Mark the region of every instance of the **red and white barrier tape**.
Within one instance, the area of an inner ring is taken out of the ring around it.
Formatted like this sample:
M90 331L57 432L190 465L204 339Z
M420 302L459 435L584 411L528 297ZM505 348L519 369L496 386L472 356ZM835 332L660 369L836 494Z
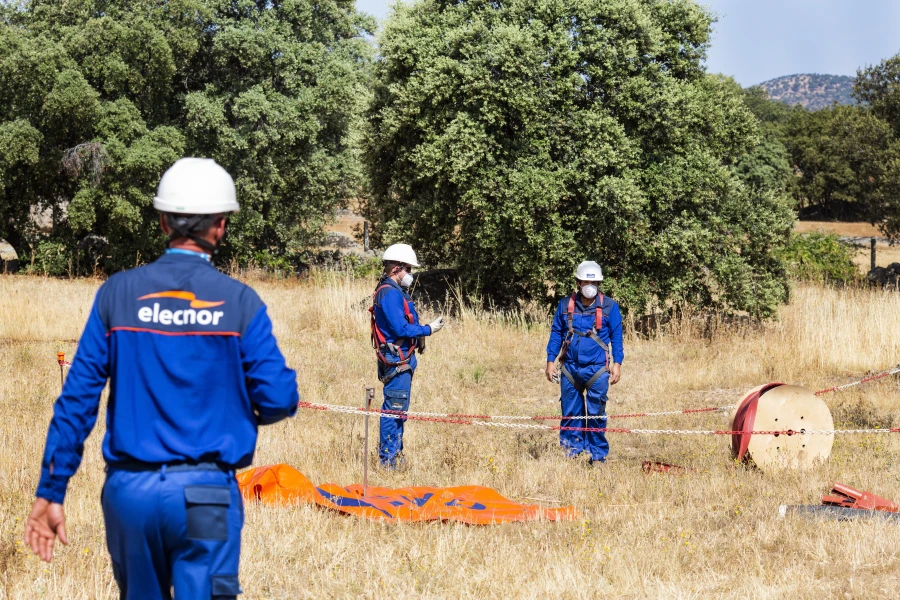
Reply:
M817 391L814 395L821 395L827 393L840 391L852 387L880 379L895 374L900 373L900 366L894 368L857 381Z
M408 411L395 411L372 408L368 412L388 416L409 417L407 416L461 420L507 421L516 420L526 421L557 420L564 418L559 415L490 415L443 413ZM580 420L597 420L675 415L725 411L732 409L736 406L725 406L721 407L712 407L674 411L651 412L614 415L571 417ZM360 411L365 413L365 409L343 405L301 403L301 407L306 408L315 407L324 410L332 410L342 412ZM303 404L310 404L308 407Z
M395 418L408 418L414 420L439 420L443 422L460 423L472 421L518 421L562 420L562 415L492 415L402 411L394 411L372 408L368 412ZM669 411L646 412L596 416L582 416L572 417L571 420L596 420L636 418L717 412L722 412L735 409L736 405ZM839 391L889 376L900 372L900 366L850 383L814 392L817 395ZM301 407L352 413L364 413L366 409L344 405L301 403ZM881 433L889 430L854 430L854 432L868 432ZM496 422L493 426L502 426Z
M469 425L477 426L566 431L643 434L650 435L740 435L747 432L724 430L677 430L577 427L571 427L501 422L506 421L564 420L561 415L541 415L537 416L517 415L490 415L392 411L381 409L368 409L343 405L309 403L300 401L299 408L337 412L347 414L364 415L368 412L387 418ZM672 411L647 412L602 416L575 416L568 419L578 421L677 415L727 411L737 407L734 405ZM757 435L814 435L869 434L900 433L900 428L876 428L871 429L836 430L768 431L752 432ZM839 391L889 376L900 372L900 366L850 383L814 392L817 395Z
M526 429L634 434L643 435L747 435L747 432L730 430L678 430L611 428L577 427L568 427L533 424L482 421L459 418L446 418L431 416L419 416L413 413L399 414L393 412L370 410L369 412L387 418L488 427ZM777 436L810 435L867 434L900 433L900 428L880 428L878 429L829 430L788 430L754 431L752 435L773 435ZM365 409L336 405L326 405L307 402L300 402L298 407L313 410L328 411L362 416L366 414ZM583 420L585 417L576 417L571 420Z

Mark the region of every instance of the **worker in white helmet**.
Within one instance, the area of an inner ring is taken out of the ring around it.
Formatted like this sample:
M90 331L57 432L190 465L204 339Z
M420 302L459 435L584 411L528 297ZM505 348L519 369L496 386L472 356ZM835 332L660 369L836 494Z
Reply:
M383 273L373 295L373 305L370 309L372 342L375 349L378 362L378 378L384 385L384 399L382 409L391 412L408 412L410 404L412 378L417 365L416 349L422 347L422 338L437 332L444 326L444 317L440 316L428 325L420 325L413 301L406 291L414 281L412 269L419 266L414 250L408 244L395 244L387 248L383 256ZM382 466L395 469L402 464L403 435L405 419L382 417L380 421L379 459Z
M251 288L215 270L210 259L225 232L228 215L239 209L232 177L211 159L185 158L175 163L163 176L153 203L169 241L165 254L149 265L111 276L98 292L62 393L54 406L34 505L26 526L25 542L46 561L51 560L56 536L67 544L63 504L68 482L80 464L85 441L96 421L102 389L110 380L103 453L108 470L101 498L112 568L122 599L170 599L173 587L177 598L235 598L240 592L238 577L243 508L234 470L251 465L259 427L293 415L299 402L295 372L287 367L275 339L265 305Z
M606 428L605 410L609 385L618 383L621 376L621 365L624 358L621 313L617 302L599 292L599 285L603 278L601 267L593 260L580 263L576 272L577 292L560 301L552 323L550 338L547 347L546 377L551 381L559 380L561 391L562 428ZM590 461L605 461L609 448L604 432L561 429L560 442L571 457L584 452L590 453ZM563 377L559 377L556 365L558 359Z

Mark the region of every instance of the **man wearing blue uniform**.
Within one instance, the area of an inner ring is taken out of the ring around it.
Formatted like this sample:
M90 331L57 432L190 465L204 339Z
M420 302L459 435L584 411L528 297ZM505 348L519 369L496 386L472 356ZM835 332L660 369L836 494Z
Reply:
M176 162L163 176L153 206L161 212L160 224L170 239L166 254L150 265L113 275L98 291L70 371L49 427L36 499L26 527L25 541L43 560L50 561L56 534L66 544L63 503L68 483L81 462L84 444L96 421L101 393L108 378L110 383L103 452L108 471L101 498L114 577L124 599L170 599L173 586L177 598L235 598L240 592L238 574L243 507L234 471L252 463L258 428L296 414L298 399L295 372L287 367L275 339L265 305L251 288L218 272L209 261L225 232L227 215L238 210L234 183L229 174L212 160L188 158Z
M409 410L412 378L417 365L416 350L424 351L423 338L439 331L444 326L444 319L442 315L428 325L420 325L413 301L405 290L413 283L412 268L419 266L415 252L408 244L396 244L389 247L383 255L384 271L374 294L371 320L372 340L378 359L378 378L384 385L384 395L383 410L405 412ZM379 459L382 466L395 468L402 465L403 434L405 419L382 417L380 421Z
M598 283L603 279L602 270L596 262L584 261L578 267L576 273L578 292L561 300L553 320L547 351L546 377L551 381L559 380L561 388L561 407L564 418L561 422L561 427L606 428L606 419L585 419L584 416L604 416L609 385L619 382L621 374L621 364L624 358L621 314L617 302L599 293ZM584 452L589 453L591 462L604 462L609 450L609 444L603 432L561 430L560 441L570 457ZM558 357L563 377L559 377L555 363Z

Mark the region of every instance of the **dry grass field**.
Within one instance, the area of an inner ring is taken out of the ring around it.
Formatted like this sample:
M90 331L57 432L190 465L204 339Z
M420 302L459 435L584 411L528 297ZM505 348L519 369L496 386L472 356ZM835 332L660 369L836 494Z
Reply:
M393 524L360 520L309 507L277 508L248 505L240 576L246 598L426 597L431 598L851 598L896 597L900 576L900 526L870 522L817 522L776 516L779 504L816 503L835 481L900 500L900 436L838 436L830 461L807 471L760 472L731 461L728 438L720 436L646 436L611 434L611 460L600 468L562 457L554 432L520 432L410 421L406 436L407 472L370 472L371 483L384 486L484 484L512 498L542 498L547 505L573 504L583 513L579 521L475 527L451 523ZM104 414L87 444L81 471L72 480L66 506L70 542L48 566L24 550L19 540L36 484L46 428L60 380L54 354L62 349L71 357L98 281L69 281L5 275L0 284L0 598L108 599L117 597L105 548L99 496L104 476L100 447ZM622 382L613 388L608 409L612 413L736 404L746 389L773 379L819 388L900 363L900 294L800 286L778 320L761 328L730 329L722 325L703 336L686 321L649 340L628 334ZM551 414L558 409L555 390L542 376L548 327L521 317L465 311L431 340L413 384L414 410L498 414ZM365 307L374 282L318 274L308 281L251 281L269 305L283 351L295 369L304 400L359 405L366 385L377 385ZM352 483L361 481L361 418L303 410L295 419L261 430L256 465L289 462L316 482ZM826 397L839 427L897 424L898 384L890 379ZM726 428L729 417L720 413L615 422L622 425L667 428ZM687 475L643 474L640 463L649 458L696 468Z

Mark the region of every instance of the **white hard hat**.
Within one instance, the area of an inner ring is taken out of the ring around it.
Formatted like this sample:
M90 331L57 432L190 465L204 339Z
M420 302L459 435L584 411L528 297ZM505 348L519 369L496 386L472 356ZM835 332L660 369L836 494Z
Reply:
M394 244L387 248L384 253L382 260L385 261L391 261L410 265L414 267L419 267L416 254L410 245L406 244Z
M603 276L601 268L595 261L584 261L578 265L576 272L576 279L580 281L603 281Z
M230 175L212 159L196 158L182 158L169 168L162 176L153 204L154 208L162 212L188 214L212 214L236 212L239 210L234 182Z

